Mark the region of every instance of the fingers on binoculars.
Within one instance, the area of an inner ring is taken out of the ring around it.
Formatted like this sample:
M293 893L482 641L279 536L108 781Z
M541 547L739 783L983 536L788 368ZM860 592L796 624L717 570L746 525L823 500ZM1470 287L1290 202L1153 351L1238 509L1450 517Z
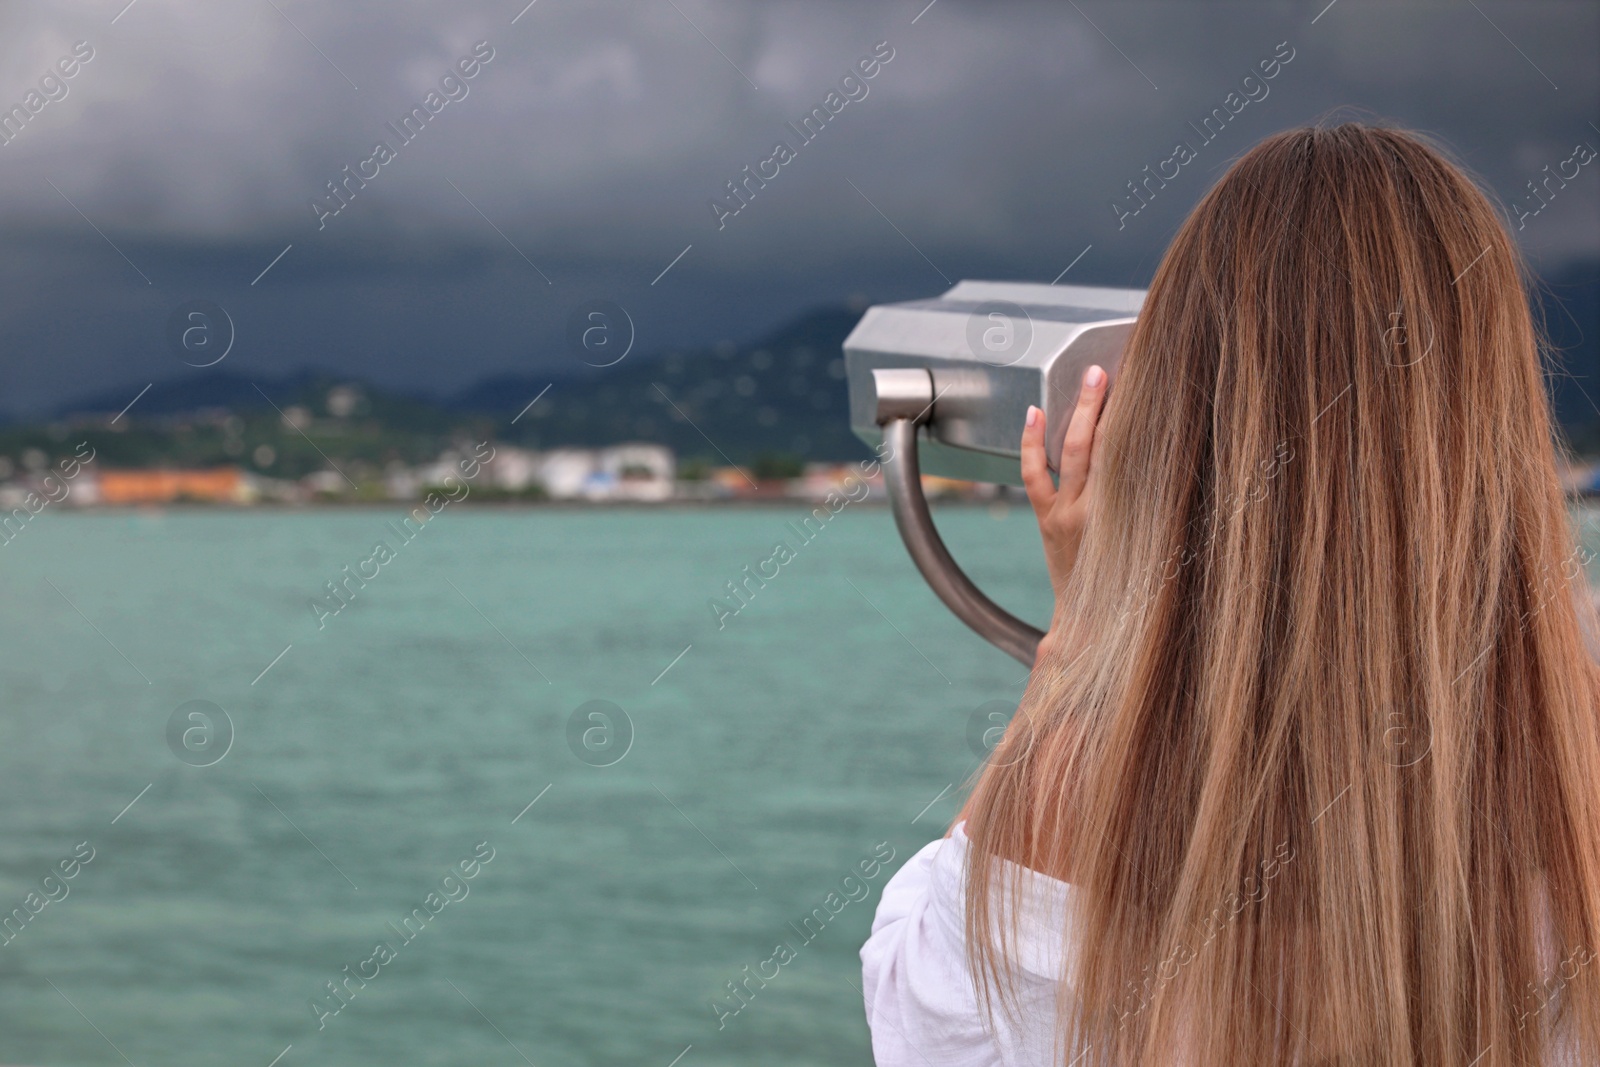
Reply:
M1021 442L1021 473L1026 493L1038 518L1043 521L1053 505L1057 492L1048 467L1045 452L1045 421L1042 411L1036 407L1029 405Z
M1021 441L1021 470L1024 487L1037 515L1042 519L1064 493L1067 504L1074 502L1083 491L1090 475L1095 432L1106 393L1107 377L1103 369L1096 365L1086 370L1078 399L1064 437L1061 456L1059 490L1052 480L1046 456L1044 415L1038 408L1030 406Z
M1096 430L1106 391L1107 377L1103 369L1092 364L1085 373L1077 402L1064 438L1060 464L1060 491L1067 496L1068 501L1074 501L1083 491L1091 470L1092 453Z

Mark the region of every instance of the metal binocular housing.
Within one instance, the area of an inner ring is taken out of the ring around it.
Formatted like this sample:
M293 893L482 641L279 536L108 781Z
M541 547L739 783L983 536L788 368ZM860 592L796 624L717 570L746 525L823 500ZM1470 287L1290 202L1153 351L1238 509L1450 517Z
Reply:
M1145 290L1029 283L962 281L940 297L871 307L844 342L852 430L870 446L885 444L883 466L892 512L910 554L931 587L959 618L1000 648L1031 667L1043 632L1007 613L976 588L952 558L935 529L921 485L921 474L1020 486L1020 437L1029 404L1044 412L1047 459L1054 471L1084 370L1093 363L1105 368L1113 385L1120 359L1146 294Z

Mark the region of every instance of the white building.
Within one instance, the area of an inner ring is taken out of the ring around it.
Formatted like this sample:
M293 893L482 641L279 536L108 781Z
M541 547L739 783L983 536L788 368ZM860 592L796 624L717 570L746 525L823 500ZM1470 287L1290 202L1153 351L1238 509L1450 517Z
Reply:
M676 465L674 453L664 446L644 443L629 443L602 449L559 448L543 453L508 445L497 445L494 457L485 463L478 483L512 491L522 491L532 486L542 486L550 498L558 500L621 501L666 501L674 496ZM412 471L412 486L439 485L449 473L459 477L456 452L446 452L435 462ZM390 492L399 492L406 488L404 480L390 474Z
M672 498L675 478L675 457L672 451L664 446L644 443L628 443L605 449L600 453L600 469L610 482L610 499L661 501Z
M599 458L597 453L591 450L575 449L557 449L543 454L539 467L539 480L552 499L575 499L586 495L586 485L599 469Z
M555 449L539 457L536 479L553 499L664 501L673 497L676 466L675 457L670 449L654 444L630 443L597 450L579 449Z

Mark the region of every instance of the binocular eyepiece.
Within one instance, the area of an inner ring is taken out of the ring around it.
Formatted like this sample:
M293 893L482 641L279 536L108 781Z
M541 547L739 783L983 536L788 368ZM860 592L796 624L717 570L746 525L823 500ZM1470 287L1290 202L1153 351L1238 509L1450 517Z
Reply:
M1112 379L1145 295L1145 290L964 280L938 298L871 307L844 342L852 430L871 446L882 441L882 426L894 417L910 417L921 426L921 459L924 472L954 478L1020 486L1019 443L1027 406L1038 406L1045 414L1047 456L1055 464L1084 369L1098 362Z

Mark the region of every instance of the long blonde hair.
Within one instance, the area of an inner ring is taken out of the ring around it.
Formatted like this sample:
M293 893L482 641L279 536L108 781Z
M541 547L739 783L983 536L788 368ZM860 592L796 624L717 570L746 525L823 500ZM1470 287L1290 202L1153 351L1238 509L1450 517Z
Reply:
M1595 623L1560 482L1525 266L1500 216L1469 174L1417 133L1350 122L1279 132L1238 159L1181 226L1158 269L1101 418L1089 525L1058 614L1059 631L970 801L967 925L972 967L987 1011L1019 1012L1010 959L1015 933L1015 861L1076 885L1061 936L1076 966L1057 1006L1061 1064L1246 1067L1269 1064L1485 1067L1547 1063L1558 1038L1587 1065L1600 1060L1600 676L1589 647Z

